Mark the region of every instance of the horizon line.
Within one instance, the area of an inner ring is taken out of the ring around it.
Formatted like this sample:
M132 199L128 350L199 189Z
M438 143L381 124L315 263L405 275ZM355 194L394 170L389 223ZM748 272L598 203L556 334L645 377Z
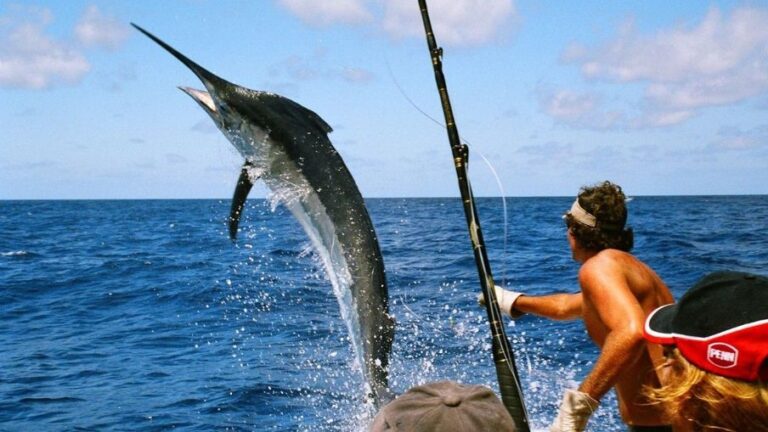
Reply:
M0 202L23 201L207 201L216 200L231 201L232 197L201 197L177 198L146 197L142 198L0 198ZM768 193L749 193L739 194L715 193L713 194L640 194L628 195L627 198L632 199L638 197L727 197L768 196ZM573 198L574 195L531 195L509 196L475 196L476 199L496 199L549 198ZM363 197L364 200L373 199L394 199L461 199L461 196L403 196L399 197L393 196L373 196L369 197ZM263 200L267 200L267 197L255 197L250 199Z

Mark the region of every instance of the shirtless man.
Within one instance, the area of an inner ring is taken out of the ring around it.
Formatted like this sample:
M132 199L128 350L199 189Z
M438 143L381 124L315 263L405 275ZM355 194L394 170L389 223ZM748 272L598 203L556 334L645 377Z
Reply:
M655 368L664 362L661 347L644 343L643 329L646 316L659 306L673 302L673 297L665 284L653 270L629 252L633 245L633 233L631 228L625 228L627 213L624 194L619 186L606 181L592 187L583 187L571 208L563 217L568 227L567 236L573 259L581 264L578 276L580 287L580 293L531 296L495 287L496 296L501 310L514 317L529 313L557 320L582 318L589 335L602 351L593 368L576 390L566 390L557 416L549 430L553 432L583 431L591 414L597 409L600 399L613 387L617 392L620 415L631 431L672 431L660 405L650 405L643 395L643 386L660 387Z

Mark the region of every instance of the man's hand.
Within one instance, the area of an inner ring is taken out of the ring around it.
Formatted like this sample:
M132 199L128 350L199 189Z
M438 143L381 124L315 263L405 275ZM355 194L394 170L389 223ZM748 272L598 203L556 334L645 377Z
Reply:
M580 432L584 431L589 418L593 412L597 410L599 402L587 394L576 390L566 390L556 418L549 428L549 432Z
M494 292L501 311L516 319L525 314L515 310L514 305L515 302L523 293L507 290L498 286L494 285ZM481 305L485 305L485 301L482 291L478 296L478 301Z

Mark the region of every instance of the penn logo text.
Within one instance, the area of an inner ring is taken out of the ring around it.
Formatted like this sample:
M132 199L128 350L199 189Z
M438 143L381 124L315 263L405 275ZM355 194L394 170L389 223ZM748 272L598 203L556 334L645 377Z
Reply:
M713 343L708 346L707 355L708 361L714 365L721 368L730 368L736 366L738 359L738 350L731 345L724 343Z

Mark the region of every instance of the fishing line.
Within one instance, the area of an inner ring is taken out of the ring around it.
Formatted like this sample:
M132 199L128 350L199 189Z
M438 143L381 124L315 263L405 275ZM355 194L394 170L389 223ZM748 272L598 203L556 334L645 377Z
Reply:
M506 198L506 194L498 174L489 159L485 157L483 153L478 150L467 140L461 137L461 142L466 145L472 146L475 152L483 159L494 178L501 194L502 205L503 209L503 240L501 278L501 285L506 285L507 278L506 273L507 248L508 226L508 218ZM444 130L447 128L443 123L433 117L423 110L407 95L394 74L389 62L385 54L385 62L390 78L400 93L409 103L413 108Z
M401 305L411 314L416 318L415 323L418 324L422 324L428 321L421 315L412 310L405 301L404 295L400 295L399 300L400 298ZM441 330L437 327L433 326L432 331L437 333L441 335L446 335L446 333Z
M474 150L480 155L495 178L497 185L502 195L501 196L503 208L503 235L502 268L502 285L506 285L506 270L507 246L508 226L506 198L506 195L499 177L492 163L484 155L484 154L475 148ZM462 139L465 144L469 145L469 143Z

